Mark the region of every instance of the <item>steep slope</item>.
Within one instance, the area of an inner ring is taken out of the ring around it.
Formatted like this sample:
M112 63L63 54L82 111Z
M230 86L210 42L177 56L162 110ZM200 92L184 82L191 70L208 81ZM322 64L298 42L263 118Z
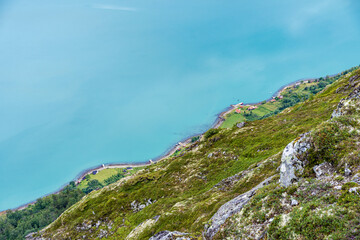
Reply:
M260 190L244 208L229 218L217 235L216 239L258 239L265 236L271 239L360 239L360 186L360 102L360 75L354 75L349 80L349 84L337 89L337 93L351 90L349 95L341 101L329 120L322 123L311 131L297 138L284 149L280 170L280 183L274 182Z
M98 238L115 239L156 239L194 238L221 239L227 237L231 239L245 238L256 239L262 237L291 239L295 235L302 239L308 238L307 234L292 228L306 227L309 222L296 220L299 216L307 215L309 211L288 204L289 199L303 202L310 201L299 198L293 199L286 194L304 194L304 198L309 197L307 187L317 186L314 179L313 167L325 160L333 164L334 172L341 170L347 160L351 151L357 160L357 146L347 135L338 139L328 138L343 127L334 127L337 123L352 127L357 133L358 120L351 114L357 114L356 102L341 103L349 108L338 107L339 112L349 113L352 117L342 116L328 122L341 99L348 97L355 89L354 79L360 72L356 69L326 88L320 93L306 101L287 109L278 115L261 120L249 122L242 128L220 129L212 129L205 133L202 139L192 144L182 155L169 158L147 167L136 174L102 189L91 193L61 215L58 219L39 234L32 235L27 239L70 239L94 239ZM298 161L303 161L301 173L295 170L296 179L307 177L312 180L301 180L295 189L292 184L286 188L279 185L279 169L282 159L282 152L288 144L302 134L312 130L311 149ZM315 239L329 235L337 222L333 221L323 235L312 234L309 238ZM294 235L284 235L288 227L293 231ZM343 155L334 155L335 147ZM354 168L359 163L348 161ZM309 205L303 204L311 210L317 209ZM344 194L349 194L345 183ZM359 215L347 216L353 219ZM351 180L343 178L343 183ZM331 204L339 204L338 199ZM251 229L259 229L254 234ZM315 192L314 196L323 196ZM341 177L338 173L333 177ZM345 204L344 209L350 209ZM309 199L316 201L316 197ZM310 219L314 222L319 219ZM318 229L314 228L315 234ZM263 227L254 228L259 225Z

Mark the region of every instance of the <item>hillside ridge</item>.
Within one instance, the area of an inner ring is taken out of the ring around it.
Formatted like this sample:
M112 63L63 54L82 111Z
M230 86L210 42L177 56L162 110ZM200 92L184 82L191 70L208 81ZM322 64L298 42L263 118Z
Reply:
M40 232L28 234L26 239L148 239L156 240L177 239L355 239L360 236L360 230L358 226L359 213L360 153L358 145L360 141L360 70L355 69L326 86L319 92L274 115L229 128L211 129L182 149L180 153L172 155L114 183L88 194L61 214L56 220Z

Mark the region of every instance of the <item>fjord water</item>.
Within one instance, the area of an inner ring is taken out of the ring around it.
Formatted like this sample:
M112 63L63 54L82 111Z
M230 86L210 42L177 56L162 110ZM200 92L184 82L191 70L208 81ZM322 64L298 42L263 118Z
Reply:
M301 78L318 77L338 72L359 64L360 43L359 20L359 5L356 0L311 0L306 1L284 0L271 1L209 0L184 1L148 0L97 0L32 0L1 0L0 8L0 210L16 207L53 191L70 181L82 170L104 163L127 163L144 162L161 154L176 142L194 133L199 133L209 128L216 118L216 114L231 104L239 101L254 102L268 98L282 85Z

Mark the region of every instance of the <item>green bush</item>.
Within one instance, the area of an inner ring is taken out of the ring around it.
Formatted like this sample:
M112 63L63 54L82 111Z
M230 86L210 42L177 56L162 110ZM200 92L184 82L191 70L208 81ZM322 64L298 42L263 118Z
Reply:
M219 132L219 129L211 129L207 131L204 135L205 140L206 140L213 136Z
M200 136L195 136L191 138L191 142L193 143L199 140Z
M12 211L8 210L5 217L0 217L0 240L7 240L24 239L24 236L32 232L38 231L52 222L62 213L71 206L80 200L85 194L80 190L75 188L75 184L72 182L57 194L53 194L39 199L32 205L29 206L22 210Z

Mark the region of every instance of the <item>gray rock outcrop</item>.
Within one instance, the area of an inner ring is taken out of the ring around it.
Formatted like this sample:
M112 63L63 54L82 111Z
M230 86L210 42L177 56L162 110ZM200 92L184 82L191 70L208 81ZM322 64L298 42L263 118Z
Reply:
M359 192L360 188L358 187L354 187L349 189L349 193L352 193L359 194Z
M131 203L131 210L132 208L133 212L137 212L142 210L143 209L147 206L151 205L153 203L157 201L155 200L147 199L146 201L146 198L144 203L140 203L135 200L132 202Z
M239 122L241 123L237 123L236 126L239 128L241 128L245 126L247 124L244 122Z
M355 112L359 112L360 110L357 105L359 105L355 103L359 101L357 100L360 100L360 76L358 75L353 75L349 80L349 84L342 88L338 89L339 91L352 89L352 90L348 96L347 98L341 99L337 107L333 112L330 118L334 118L342 116L348 114L348 113L352 114Z
M254 195L256 191L257 190L268 184L269 182L273 177L273 176L268 178L249 191L240 195L233 199L227 202L218 209L218 210L213 216L210 221L210 225L205 227L205 230L203 234L205 239L212 239L219 230L221 225L224 224L227 219L233 215L241 211L241 210L249 201Z
M293 199L291 201L291 206L295 206L299 204L297 200Z
M356 183L360 184L360 174L358 173L357 173L352 177L352 181Z
M327 162L325 162L319 165L314 166L313 169L316 175L316 178L318 178L325 175L329 175L333 173L334 171L334 170L331 164Z
M310 133L306 133L301 135L296 139L287 145L284 150L282 155L280 169L280 183L282 186L287 187L293 183L293 181L299 179L296 175L296 171L302 174L304 163L298 158L303 154L311 147L310 142Z
M149 240L191 240L191 238L185 236L189 234L188 233L184 233L176 231L170 232L172 231L162 231L149 238Z
M346 162L344 172L345 176L350 176L352 171L350 169L348 166L348 165Z

